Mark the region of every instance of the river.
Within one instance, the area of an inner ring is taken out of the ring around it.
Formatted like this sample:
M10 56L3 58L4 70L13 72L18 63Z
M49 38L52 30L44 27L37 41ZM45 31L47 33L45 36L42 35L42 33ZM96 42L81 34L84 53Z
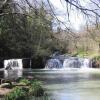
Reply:
M85 69L73 68L74 69L60 70L45 70L41 69L35 70L26 70L22 71L22 75L25 76L33 76L38 79L42 81L44 85L43 85L46 90L46 92L49 96L50 99L48 100L100 100L100 69L95 69L89 68ZM4 74L2 76L3 71L1 71L2 73L0 74L1 78ZM17 75L18 72L14 72L15 74L16 75ZM41 98L37 100L42 100ZM13 76L13 77L17 77L15 76ZM12 73L13 75L13 72L11 72ZM6 77L7 79L7 74Z

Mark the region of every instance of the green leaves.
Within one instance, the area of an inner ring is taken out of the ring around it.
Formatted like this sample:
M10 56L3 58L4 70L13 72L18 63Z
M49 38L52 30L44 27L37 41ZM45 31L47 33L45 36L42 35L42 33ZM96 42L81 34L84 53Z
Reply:
M17 12L16 14L12 13L5 15L0 17L0 57L5 58L32 58L36 60L38 60L37 59L42 61L44 59L45 55L46 57L51 55L54 51L56 49L62 49L62 43L55 38L54 38L52 25L53 21L53 19L51 15L49 13L48 8L46 8L44 4L42 4L34 9L25 9L28 7L24 7L22 11L16 4L14 4L14 0L11 0L11 5L5 9L6 12ZM42 62L39 66L44 66ZM32 66L36 66L38 65L34 65ZM23 3L22 6L24 6ZM14 5L12 6L13 3Z
M34 97L44 96L44 90L42 84L42 82L37 80L32 80L34 79L30 80L26 79L22 79L17 83L20 84L20 83L23 84L16 87L13 87L15 88L11 91L13 92L8 93L5 97L4 99L7 100L29 100L29 97L35 96Z
M5 100L26 100L27 94L22 88L17 87L15 88L14 89L14 90L5 96Z

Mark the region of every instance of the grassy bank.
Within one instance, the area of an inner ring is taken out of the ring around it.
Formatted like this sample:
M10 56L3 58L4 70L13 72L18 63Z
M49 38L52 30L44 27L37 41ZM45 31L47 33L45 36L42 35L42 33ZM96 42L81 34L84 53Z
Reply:
M42 82L38 80L34 79L27 79L26 78L22 79L16 80L16 82L6 81L6 82L1 84L0 87L0 93L1 91L0 95L3 99L4 97L4 100L31 100L29 99L33 96L34 97L40 97L45 95L45 91L43 87L42 86Z

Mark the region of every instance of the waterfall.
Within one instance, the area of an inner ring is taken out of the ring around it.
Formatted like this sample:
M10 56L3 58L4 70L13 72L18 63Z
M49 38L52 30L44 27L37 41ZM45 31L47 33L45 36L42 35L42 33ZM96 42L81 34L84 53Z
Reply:
M65 59L63 63L63 67L66 68L80 68L81 64L81 63L78 58L74 57L70 57L66 59Z
M72 57L71 58L65 59L63 65L64 68L90 68L91 66L91 60L86 58Z
M45 68L48 69L52 69L57 68L58 69L63 67L61 62L59 61L61 60L55 59L49 59L46 64Z
M92 63L90 59L85 58L84 60L83 58L83 64L82 62L81 68L91 68L92 67Z
M10 59L8 60L4 60L4 68L7 69L22 69L23 68L22 59Z
M64 56L58 55L60 56L56 56L48 60L45 67L47 69L56 69L54 68L59 69L73 68L89 68L93 65L90 63L92 63L90 59L86 58L74 57L68 56Z

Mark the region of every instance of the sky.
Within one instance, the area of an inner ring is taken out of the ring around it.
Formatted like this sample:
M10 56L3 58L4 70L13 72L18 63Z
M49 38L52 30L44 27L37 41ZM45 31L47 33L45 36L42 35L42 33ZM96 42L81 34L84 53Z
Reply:
M89 20L85 18L87 17L84 17L82 13L80 13L80 11L75 9L75 8L72 7L72 8L68 10L69 12L69 19L68 16L67 8L66 5L67 7L65 0L49 0L50 2L53 6L54 7L53 10L55 13L57 18L62 22L64 22L65 25L69 28L73 30L78 31L83 30L84 26L85 28L86 20ZM73 0L76 1L80 1L80 4L83 6L87 8L94 9L96 5L95 6L91 4L90 0ZM99 4L100 2L99 0L91 0L94 1L98 4ZM64 25L60 23L60 25L64 30L65 28L65 26ZM47 2L47 0L36 0L40 2L42 1ZM28 0L31 2L29 3L33 2L33 0ZM59 25L57 24L54 26L56 27ZM68 7L70 6L69 4ZM96 2L98 1L98 3ZM92 20L94 20L93 18ZM100 10L99 11L100 13Z
M50 1L56 10L56 12L60 13L60 15L57 15L57 18L62 21L65 22L68 27L71 26L71 28L77 31L80 31L81 29L85 24L85 23L83 15L76 10L72 10L68 11L71 12L69 14L69 18L70 22L68 22L68 18L67 15L68 17L67 13L66 2L64 0L56 0L56 2L53 1L55 0L50 0ZM83 6L87 6L89 2L89 0L81 0L82 7ZM64 27L63 24L62 27ZM60 2L62 1L62 3Z

